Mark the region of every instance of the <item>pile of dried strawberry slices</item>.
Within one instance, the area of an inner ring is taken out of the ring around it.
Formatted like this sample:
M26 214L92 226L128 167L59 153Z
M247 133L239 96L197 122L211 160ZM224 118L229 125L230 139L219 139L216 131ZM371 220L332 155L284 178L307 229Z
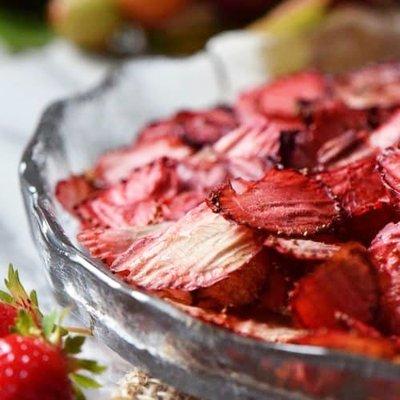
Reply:
M315 345L393 360L400 354L400 158L400 64L387 63L337 76L330 76L311 71L284 77L241 95L233 107L222 106L200 111L182 111L168 118L151 123L138 133L133 144L104 154L92 169L80 176L73 176L57 185L56 194L63 207L80 221L79 241L93 257L102 260L116 275L129 284L166 299L191 315L242 335L273 342Z

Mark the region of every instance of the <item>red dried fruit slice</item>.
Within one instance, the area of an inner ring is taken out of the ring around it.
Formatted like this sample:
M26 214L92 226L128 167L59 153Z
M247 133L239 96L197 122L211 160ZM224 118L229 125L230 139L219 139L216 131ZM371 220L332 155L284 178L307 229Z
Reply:
M367 251L360 245L355 243L342 246L341 250L334 254L332 258L316 268L315 271L300 280L292 296L291 307L295 319L300 326L313 329L341 327L335 315L338 311L366 323L373 321L374 313L378 304L377 287Z
M332 257L336 252L340 250L340 245L320 242L314 240L292 239L282 238L274 236L269 236L264 243L264 245L277 251L281 254L300 260L323 261Z
M90 197L95 192L95 188L91 184L85 177L81 176L72 176L65 180L58 182L55 191L55 195L57 199L61 204L63 208L71 213L75 213L75 208L81 203Z
M215 186L219 185L226 180L228 176L228 172L226 163L216 155L210 149L206 149L201 151L193 156L179 162L177 168L177 172L183 189L204 192Z
M360 109L366 109L374 107L389 107L396 105L400 102L400 63L385 63L367 67L353 72L338 76L335 80L334 88L337 96L351 108Z
M144 166L164 157L179 160L188 156L192 153L192 149L188 146L184 144L180 138L171 136L164 136L152 141L139 142L132 147L115 150L107 153L100 157L92 172L93 177L99 185L108 186L117 183L124 179L128 178L131 172L136 169Z
M389 147L396 145L400 140L400 110L396 110L386 122L375 130L370 136L368 140L369 146L374 149L383 150Z
M317 177L331 189L333 193L340 201L343 208L347 213L349 217L360 216L375 210L381 209L391 204L390 197L386 189L382 183L379 174L376 170L376 162L375 158L366 158L342 167L321 173Z
M261 252L244 266L231 274L225 279L209 287L198 289L195 293L197 305L204 308L221 309L227 307L233 307L248 304L255 300L258 296L266 280L269 267L269 261L266 252Z
M286 343L293 341L297 338L304 336L306 332L304 330L296 329L290 327L264 323L251 319L242 319L232 315L224 313L219 313L197 307L192 307L174 303L178 308L192 316L201 320L224 328L232 331L242 336L262 340L267 342Z
M81 222L83 228L99 227L110 228L117 228L135 226L142 226L162 222L163 218L160 201L151 200L147 200L139 202L126 206L119 206L95 199L90 201L85 202L78 206L76 213Z
M224 135L237 127L237 121L233 110L228 107L220 106L208 110L200 111L191 111L187 110L179 112L169 119L160 120L146 127L139 135L138 140L141 142L154 140L165 135L170 136L180 137L186 142L197 147L206 145L210 145L214 143Z
M184 134L184 139L190 143L198 146L209 145L214 143L223 136L237 127L237 122L236 117L232 109L228 107L216 107L216 108L200 112L182 111L174 117L183 128Z
M292 118L298 116L299 107L299 103L303 101L313 101L326 97L328 88L327 79L322 75L315 72L302 72L278 79L273 82L241 95L236 105L236 109L242 122L258 120L263 117L271 117Z
M285 312L287 308L289 287L290 287L290 283L287 278L287 277L277 265L272 265L268 272L267 281L257 303L257 308L264 311L265 310L277 313Z
M390 192L394 194L396 198L400 200L400 148L398 147L396 148L390 148L385 151L378 159L378 163L380 168L381 177L383 182Z
M113 271L126 273L128 282L150 290L169 289L193 290L210 286L226 278L232 273L245 265L260 251L262 244L251 229L237 225L214 213L204 203L188 213L160 236L139 251L135 248L130 249L113 263Z
M145 225L152 222L157 222L161 216L161 203L174 197L178 193L179 187L179 181L175 163L167 159L159 159L153 163L145 166L134 171L130 174L127 180L116 184L98 193L98 195L88 200L79 206L77 210L78 215L85 226L122 227L134 225Z
M312 178L293 170L282 170L272 169L259 181L250 186L247 191L241 194L235 192L231 185L227 185L211 193L208 200L210 207L216 212L239 223L278 234L293 235L304 235L313 234L327 229L335 223L340 217L340 211L337 205L328 192L321 184Z
M179 180L176 169L176 164L171 160L163 158L151 164L147 165L132 172L125 181L116 184L100 193L95 199L116 206L127 206L149 199L169 199L175 196L178 192Z
M323 330L311 333L303 337L295 338L292 343L305 345L318 346L362 355L377 358L392 359L399 353L394 343L390 339L366 336L353 332L345 332L337 330Z
M205 200L205 196L202 192L194 191L187 191L179 194L172 198L165 201L161 204L161 208L163 219L170 221L176 221L183 217L188 212L193 209L199 205Z
M168 223L162 223L162 224L134 227L106 229L102 228L94 228L86 229L80 232L77 237L79 242L85 247L93 257L99 259L109 265L111 265L113 261L123 253L136 241L150 234L161 232L167 228L170 224Z
M381 296L380 302L381 304L381 319L387 330L397 335L400 335L400 223L390 223L379 233L373 241L369 249L373 262L378 272L379 285Z
M218 155L219 154L229 159L243 158L248 159L254 158L269 159L280 161L280 153L282 142L281 140L282 132L278 127L271 123L262 123L260 124L253 124L250 126L242 126L223 137L214 145L214 149Z

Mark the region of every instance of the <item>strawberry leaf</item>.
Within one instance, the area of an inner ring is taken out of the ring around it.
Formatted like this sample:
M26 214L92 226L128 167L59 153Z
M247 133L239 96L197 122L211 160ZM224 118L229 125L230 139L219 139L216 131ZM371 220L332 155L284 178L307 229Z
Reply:
M77 365L79 369L85 370L95 374L99 374L103 373L106 369L106 367L98 363L97 361L85 359L77 359Z
M82 345L84 344L86 338L83 336L68 336L65 341L64 346L64 351L68 354L77 354L81 352Z
M73 373L74 374L70 374L70 377L73 382L81 388L88 389L96 389L101 387L101 386L98 382L91 378L81 374Z

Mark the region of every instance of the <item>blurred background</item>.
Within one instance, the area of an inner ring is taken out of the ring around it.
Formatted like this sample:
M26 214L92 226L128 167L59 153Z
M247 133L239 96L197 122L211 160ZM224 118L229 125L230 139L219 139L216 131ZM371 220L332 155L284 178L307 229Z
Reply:
M224 30L241 29L269 40L268 53L268 68L275 75L310 66L329 71L335 71L356 67L366 62L394 58L400 56L400 2L393 0L346 1L334 0L289 0L285 1L271 0L0 0L0 45L8 52L18 52L48 44L58 36L89 53L112 59L125 58L143 54L155 54L183 55L192 53L202 48L209 38Z

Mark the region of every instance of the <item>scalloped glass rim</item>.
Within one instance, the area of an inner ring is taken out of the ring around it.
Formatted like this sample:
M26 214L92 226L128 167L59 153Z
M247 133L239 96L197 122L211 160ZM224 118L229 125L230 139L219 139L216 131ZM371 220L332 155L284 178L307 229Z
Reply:
M131 288L112 275L102 264L86 255L67 235L64 225L65 217L61 216L53 196L54 177L49 177L61 166L65 175L69 174L67 135L80 135L63 129L66 119L71 117L67 110L84 108L98 99L112 97L116 89L135 77L135 62L116 70L98 87L84 94L54 103L45 112L33 137L27 146L20 165L20 178L22 191L34 241L44 261L48 278L60 303L73 305L77 315L92 326L96 336L128 360L150 371L162 379L189 393L211 399L250 399L263 397L277 399L304 398L314 398L315 392L306 381L296 381L295 368L302 368L312 373L313 381L320 381L326 377L347 375L339 392L327 384L322 390L322 395L343 400L356 390L362 395L353 398L367 398L371 392L384 396L390 390L400 395L400 367L391 363L315 347L267 343L245 338L202 322L183 313L165 301ZM216 93L221 90L221 71L228 66L217 65L213 56L207 60L216 83ZM174 63L180 62L184 69L194 60L173 60L159 59L159 68L174 68ZM88 128L96 122L87 120Z

